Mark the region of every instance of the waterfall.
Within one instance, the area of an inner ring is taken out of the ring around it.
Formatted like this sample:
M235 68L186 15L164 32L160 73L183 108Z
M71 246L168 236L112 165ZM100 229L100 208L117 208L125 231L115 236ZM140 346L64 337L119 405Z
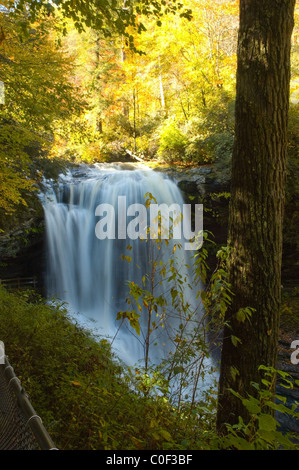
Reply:
M169 205L175 203L183 206L183 197L175 182L158 172L145 168L141 165L99 164L70 172L46 192L43 200L46 228L46 281L47 297L61 300L67 303L69 309L80 321L89 323L103 336L116 339L112 342L120 359L129 364L133 364L143 360L145 352L145 341L148 324L146 302L140 302L140 336L130 326L127 319L122 323L117 318L117 312L130 309L126 299L129 293L127 281L133 281L141 287L150 290L153 285L155 298L161 295L168 299L167 314L161 321L158 311L153 312L157 319L152 318L156 325L160 321L161 325L152 328L150 339L150 358L155 362L166 356L172 349L175 332L182 320L177 310L170 307L171 301L170 291L172 283L165 279L148 279L153 271L152 254L162 257L156 265L156 271L173 256L175 240L170 240L168 245L163 243L160 250L154 241L131 240L121 237L99 239L95 231L99 218L96 214L96 209L99 205L108 204L114 207L116 224L119 216L124 215L118 213L118 202L120 197L126 198L127 204L145 204L145 194L150 193L156 200L157 204L165 203ZM175 252L175 260L181 276L189 275L191 252L178 248ZM185 284L184 293L188 299L192 308L200 313L194 291Z

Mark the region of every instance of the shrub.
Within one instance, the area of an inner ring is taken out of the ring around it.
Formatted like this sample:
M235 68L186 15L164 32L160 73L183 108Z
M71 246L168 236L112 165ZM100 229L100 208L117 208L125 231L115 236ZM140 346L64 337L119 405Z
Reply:
M187 146L187 139L183 132L182 132L174 119L168 119L164 124L160 132L160 140L158 152L158 156L163 160L169 162L173 162L177 159L182 160L184 159L186 144Z

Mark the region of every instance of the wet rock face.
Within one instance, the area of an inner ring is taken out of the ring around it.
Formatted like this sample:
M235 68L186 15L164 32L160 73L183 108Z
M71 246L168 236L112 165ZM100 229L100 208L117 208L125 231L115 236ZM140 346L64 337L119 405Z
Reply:
M207 247L209 253L208 264L212 273L216 266L216 254L219 248L226 245L227 241L228 217L230 190L230 182L228 181L219 179L213 172L212 167L201 167L177 172L175 178L179 187L183 193L187 202L191 202L191 204L203 204L203 230L209 232L209 236L215 243Z
M0 279L4 279L22 277L35 277L41 280L43 268L44 225L43 211L42 206L38 201L34 201L34 207L25 208L19 216L12 217L9 221L4 231L0 235Z
M187 201L191 198L193 203L202 203L204 206L204 229L212 233L216 244L222 246L226 245L227 239L230 180L224 175L222 176L218 170L215 172L212 166L208 166L184 170L179 169L167 170L168 174L176 180ZM299 245L297 236L298 218L298 212L293 201L287 200L285 208L284 236L282 274L282 280L283 284L292 282L298 284L299 276Z
M169 177L175 180L178 186L185 195L199 196L203 196L205 192L205 186L208 180L212 170L210 166L204 166L195 168L185 169L178 168L176 169L171 168L161 169L163 170L157 169L167 174Z
M39 277L42 270L43 248L43 234L42 230L43 226L43 221L40 221L40 232L29 233L20 229L15 232L0 238L1 249L0 268L0 279L18 277L31 277L35 276ZM34 224L34 229L37 229L36 224Z

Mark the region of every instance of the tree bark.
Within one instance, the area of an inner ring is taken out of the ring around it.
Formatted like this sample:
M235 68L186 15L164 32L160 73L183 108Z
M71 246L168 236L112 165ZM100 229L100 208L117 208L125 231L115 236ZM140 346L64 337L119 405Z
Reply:
M225 432L224 423L236 424L240 415L245 421L249 417L240 400L227 389L231 388L245 397L249 394L255 395L251 382L260 382L261 376L258 370L260 365L276 367L280 309L283 212L284 207L287 149L287 124L289 99L291 35L293 30L295 0L240 0L240 21L238 41L238 60L237 71L235 143L232 159L232 181L228 244L230 249L228 265L230 283L234 294L231 305L226 315L221 363L217 417L218 432ZM255 309L249 320L239 321L236 313L245 306Z

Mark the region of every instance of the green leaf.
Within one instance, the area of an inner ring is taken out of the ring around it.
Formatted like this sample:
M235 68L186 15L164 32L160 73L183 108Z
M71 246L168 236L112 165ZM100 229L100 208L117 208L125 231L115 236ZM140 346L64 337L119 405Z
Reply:
M233 335L231 335L231 340L234 346L236 347L238 344L238 343L242 343L240 339Z
M271 431L275 431L277 426L277 423L274 417L268 414L261 414L258 419L259 421L259 429L261 430L270 432Z
M248 442L246 439L240 437L234 436L229 436L228 441L229 446L233 446L234 447L238 450L253 450L253 444Z
M166 441L171 442L172 440L171 434L167 431L163 429L162 428L159 432L160 434Z
M231 366L230 371L232 377L235 382L236 377L240 374L239 373L238 369L233 366ZM241 398L240 394L239 397L240 398Z
M238 321L243 323L244 322L247 320L250 320L250 318L252 314L253 309L247 308L240 308L237 313L236 316Z
M261 409L260 404L258 400L252 397L249 399L244 399L243 398L242 403L251 414L256 414L261 412Z

